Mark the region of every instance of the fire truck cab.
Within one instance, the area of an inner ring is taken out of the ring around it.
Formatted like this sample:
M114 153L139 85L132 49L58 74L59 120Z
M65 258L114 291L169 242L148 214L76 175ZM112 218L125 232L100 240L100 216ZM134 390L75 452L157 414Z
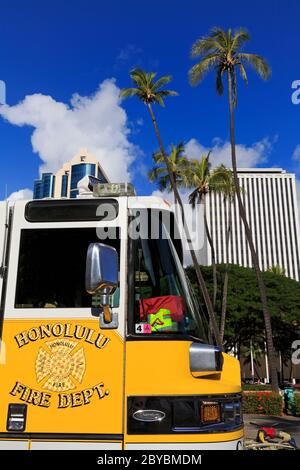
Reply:
M0 386L0 449L238 449L242 446L243 430L241 399L240 366L236 359L222 352L207 340L207 320L194 295L182 265L182 247L173 213L163 200L153 197L137 197L130 184L97 184L90 178L82 183L79 197L75 199L47 199L15 202L11 207L5 202L0 202L1 319Z

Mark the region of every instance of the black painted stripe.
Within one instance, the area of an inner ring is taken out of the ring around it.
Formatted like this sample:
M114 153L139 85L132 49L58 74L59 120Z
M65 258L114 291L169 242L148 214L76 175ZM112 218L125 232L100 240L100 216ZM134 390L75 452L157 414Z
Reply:
M90 440L119 441L123 440L123 434L78 434L56 433L17 433L9 432L7 433L0 433L0 440L16 439L25 440L33 440L37 439L46 440L74 440L83 441Z

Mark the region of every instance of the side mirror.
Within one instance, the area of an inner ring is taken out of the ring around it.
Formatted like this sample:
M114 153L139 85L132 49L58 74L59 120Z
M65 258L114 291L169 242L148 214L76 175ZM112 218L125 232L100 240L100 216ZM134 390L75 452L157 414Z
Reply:
M87 292L93 295L94 294L99 293L109 295L115 291L118 285L118 254L116 249L108 245L100 243L91 243L88 248L86 262L86 271L85 284Z
M101 294L101 305L103 308L103 315L105 325L112 323L112 315L109 306L109 296L114 293L118 285L118 254L116 249L108 245L100 243L91 243L88 248L87 253L86 263L85 286L88 293L93 295L97 293ZM110 326L110 328L115 327L117 326Z
M223 363L223 358L221 349L217 346L199 343L193 342L189 348L190 366L190 370L191 374L195 377L199 377L218 373L222 371Z

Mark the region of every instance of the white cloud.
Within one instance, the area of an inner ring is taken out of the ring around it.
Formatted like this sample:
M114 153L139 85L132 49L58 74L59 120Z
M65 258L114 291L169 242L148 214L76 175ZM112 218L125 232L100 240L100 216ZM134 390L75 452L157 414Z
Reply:
M22 189L18 191L11 193L10 196L8 196L7 200L11 203L12 203L19 200L27 200L32 199L33 195L33 191L27 188L26 189Z
M297 168L298 172L300 169L300 145L298 144L295 148L295 149L292 155L292 158L295 162L296 160Z
M121 49L120 50L116 59L115 68L119 68L123 66L128 64L130 62L134 61L138 63L137 66L141 61L141 57L143 53L143 50L139 47L134 44L127 44L126 46Z
M298 144L295 149L292 156L293 159L298 160L300 161L300 145Z
M213 167L214 167L222 163L227 167L231 167L231 151L230 142L225 142L219 139L214 139L211 147L205 147L193 137L186 145L186 154L191 158L198 158L202 155L207 154L210 149L212 152L210 157L210 161ZM239 144L236 145L236 150L238 167L242 168L250 168L266 162L272 149L273 141L266 137L260 141L254 143L250 146Z
M126 112L120 105L119 90L113 79L107 79L100 84L96 92L90 96L81 96L74 93L69 104L57 101L50 96L39 94L27 95L23 101L16 105L12 106L5 105L0 108L0 114L12 124L19 126L31 125L34 129L31 138L32 145L34 152L38 153L43 163L39 170L55 172L67 161L71 158L82 148L86 148L97 158L112 181L130 181L130 172L129 167L140 150L128 141L129 131Z

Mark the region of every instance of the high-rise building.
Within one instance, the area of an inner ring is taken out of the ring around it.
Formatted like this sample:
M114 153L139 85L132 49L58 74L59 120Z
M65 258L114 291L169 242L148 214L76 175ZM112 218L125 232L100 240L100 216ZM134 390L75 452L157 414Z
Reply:
M55 179L55 175L51 173L47 172L42 174L42 178L34 181L34 199L40 199L54 196Z
M108 178L97 159L86 150L88 149L81 149L79 153L74 156L70 161L66 162L63 166L55 175L51 173L43 173L41 178L34 181L33 199L40 199L50 197L60 198L61 197L76 198L78 193L77 188L77 184L84 176L89 175L97 177L103 183L109 182Z
M265 169L261 168L253 168L251 169L238 169L238 176L241 188L248 221L252 231L253 239L258 255L260 267L263 271L274 266L279 266L283 268L286 276L299 281L300 277L300 244L299 221L295 183L295 175L278 168ZM233 202L225 201L221 194L210 193L207 199L207 209L208 223L213 243L217 263L225 263L228 259L230 263L246 267L252 267L252 262L243 224L239 216L238 204L236 198ZM205 238L205 243L200 255L202 264L210 265L212 260L211 250ZM230 241L227 249L226 242L226 233L229 217L231 210L232 227Z

